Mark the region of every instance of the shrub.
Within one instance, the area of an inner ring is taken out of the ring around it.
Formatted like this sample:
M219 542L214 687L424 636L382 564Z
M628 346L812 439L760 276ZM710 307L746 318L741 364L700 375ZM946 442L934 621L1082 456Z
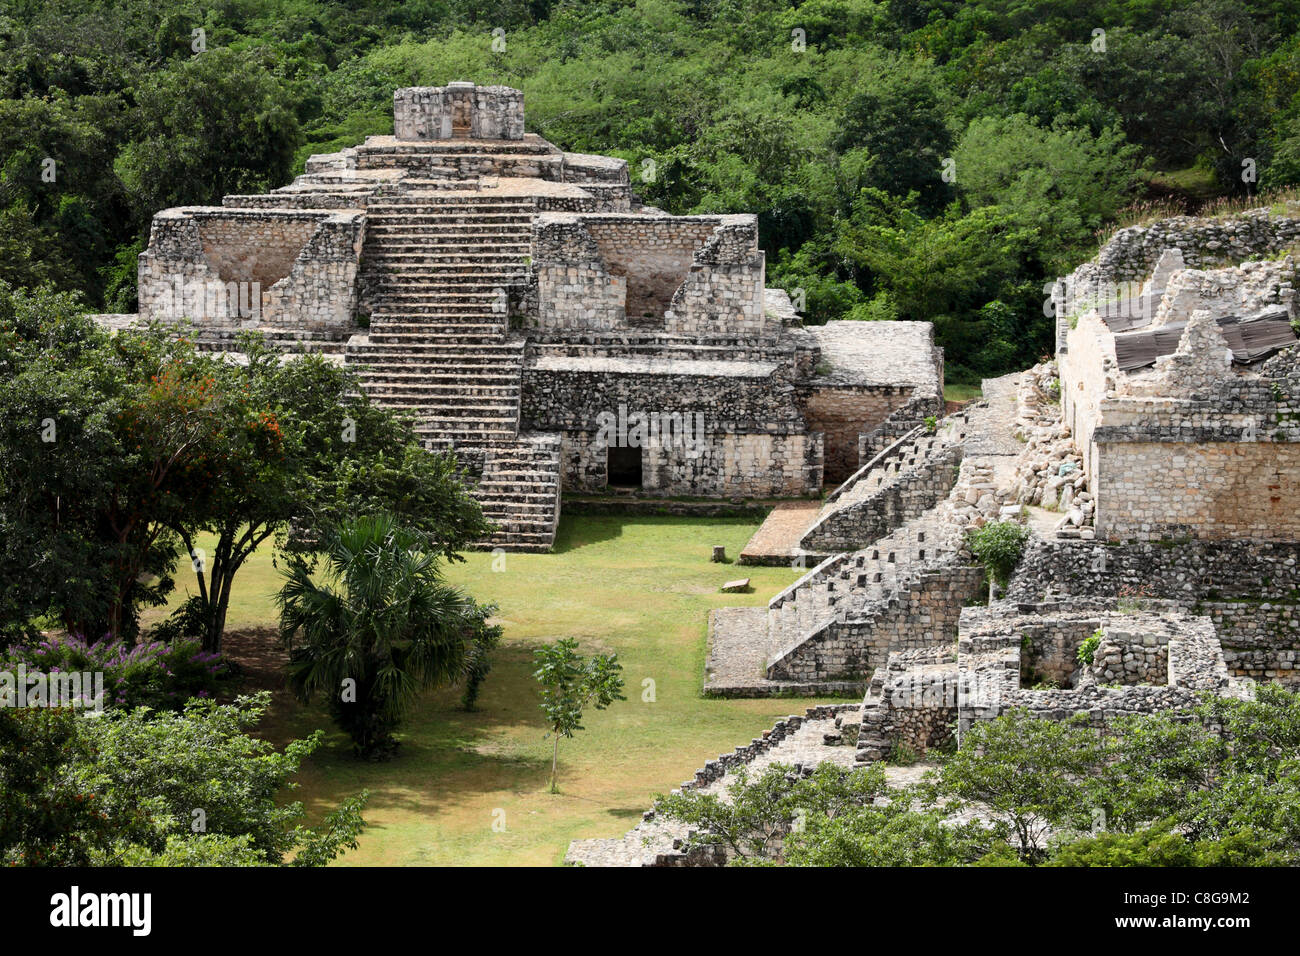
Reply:
M1005 587L1021 558L1029 533L1026 528L1013 521L999 521L988 523L967 533L967 543L970 551L986 570L990 579L990 602L993 597L993 583Z
M52 672L102 672L104 676L105 706L130 709L145 706L158 710L180 710L189 698L214 698L229 675L229 669L219 655L203 652L199 640L183 639L170 644L154 641L130 647L123 641L102 640L91 644L78 636L56 636L31 645L12 646L0 661L0 667L11 670L21 663L30 671Z
M1080 664L1091 665L1093 662L1102 637L1104 633L1101 629L1097 629L1092 635L1083 641L1077 651L1077 658Z

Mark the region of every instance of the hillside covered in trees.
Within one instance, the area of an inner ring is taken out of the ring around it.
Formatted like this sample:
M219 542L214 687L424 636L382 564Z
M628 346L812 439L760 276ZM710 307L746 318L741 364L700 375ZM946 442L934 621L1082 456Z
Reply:
M104 312L135 310L135 262L155 211L173 205L217 203L228 192L257 192L286 183L311 155L392 131L392 90L464 79L524 89L531 129L566 149L624 156L643 200L673 213L757 212L772 285L805 290L807 319L932 319L955 381L1022 366L1050 348L1042 284L1095 250L1097 231L1140 213L1143 202L1194 211L1209 200L1300 184L1300 8L1285 0L1006 0L879 2L868 0L610 0L601 3L536 0L204 0L6 0L0 11L0 278L20 287L50 283Z

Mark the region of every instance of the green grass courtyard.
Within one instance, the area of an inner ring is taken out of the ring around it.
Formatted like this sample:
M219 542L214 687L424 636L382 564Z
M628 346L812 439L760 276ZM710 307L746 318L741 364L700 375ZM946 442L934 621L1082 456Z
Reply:
M327 742L301 769L297 794L315 819L359 789L372 792L359 849L338 861L343 865L556 865L572 839L620 835L636 823L655 793L675 788L705 762L758 735L778 718L813 705L814 700L710 700L700 696L708 610L717 606L763 603L798 576L793 569L710 564L710 546L721 543L735 556L759 525L752 518L564 517L551 554L466 554L466 563L450 566L446 576L481 600L497 603L505 635L475 713L461 711L456 688L426 694L402 730L402 748L391 763L361 763L317 703L304 708L281 689L259 733L278 743L323 728ZM584 732L560 744L560 795L547 792L550 754L532 672L532 647L565 636L577 637L585 654L616 650L624 669L626 701L586 715ZM268 551L258 553L236 579L229 619L230 647L272 646L278 578ZM720 594L719 585L733 577L751 577L752 594ZM179 574L175 605L193 582Z

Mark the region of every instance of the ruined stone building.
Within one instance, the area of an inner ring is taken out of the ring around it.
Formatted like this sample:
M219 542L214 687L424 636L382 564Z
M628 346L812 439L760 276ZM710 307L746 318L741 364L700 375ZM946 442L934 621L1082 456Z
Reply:
M770 730L705 764L680 787L724 796L729 785L779 763L801 774L824 762L849 767L955 746L973 725L1020 709L1043 719L1083 718L1098 728L1130 714L1190 710L1208 695L1248 699L1264 680L1300 689L1300 517L1296 506L1300 400L1300 349L1296 343L1300 202L1213 219L1176 218L1120 230L1092 260L1051 286L1058 322L1056 360L985 383L983 399L946 418L864 438L860 467L768 558L801 562L809 570L762 607L719 608L710 614L705 695L856 695L861 703L820 705L778 721ZM574 840L565 861L592 866L691 866L724 864L728 855L652 807L627 835ZM989 600L984 574L967 547L967 531L998 519L1026 523L1026 549L1004 592ZM908 767L886 767L886 777L908 781Z
M1054 715L1189 706L1196 690L1240 694L1251 680L1300 684L1300 373L1294 326L1300 211L1293 206L1221 219L1174 219L1119 231L1098 255L1051 289L1058 319L1058 358L1027 372L985 382L985 399L937 423L916 425L862 457L863 465L827 499L789 552L810 569L763 608L723 608L711 617L705 693L721 695L861 693L862 752L877 760L895 739L920 752L949 738L961 720L988 718L1016 705ZM997 518L1028 522L1026 553L1003 598L984 610L985 577L965 545L967 531ZM1094 632L1103 634L1100 655L1120 661L1119 669L1081 667L1079 651Z
M786 293L765 287L765 263L754 215L670 216L636 199L625 160L565 152L525 129L522 92L454 82L446 87L398 89L394 97L395 136L372 136L359 146L309 158L304 175L266 195L227 195L220 207L183 207L159 212L139 264L140 320L193 321L201 348L232 349L236 332L252 327L287 350L325 352L356 369L366 391L375 401L410 414L427 448L455 451L475 479L477 497L499 528L487 545L545 551L553 542L563 489L582 493L634 487L644 495L763 498L819 495L824 484L847 478L888 439L941 412L942 358L927 323L838 323L804 329Z

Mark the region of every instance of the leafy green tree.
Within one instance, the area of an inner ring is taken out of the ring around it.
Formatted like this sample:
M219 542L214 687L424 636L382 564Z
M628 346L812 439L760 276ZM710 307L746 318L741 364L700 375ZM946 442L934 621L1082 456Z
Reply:
M228 399L211 388L214 363L161 331L109 337L84 316L76 299L42 290L29 294L0 285L0 430L0 464L5 494L0 503L0 567L5 587L0 597L0 629L29 632L32 616L51 615L73 633L94 641L106 634L132 641L138 631L138 608L163 601L171 586L177 544L169 526L177 510L210 493L213 475L203 464L216 452L231 419Z
M491 608L478 606L467 594L441 580L437 557L420 534L399 525L391 515L360 516L328 534L320 575L301 555L291 560L277 599L281 609L281 637L291 648L289 684L305 702L317 694L325 696L331 717L352 740L357 754L368 759L387 759L399 744L393 735L422 689L452 684L465 677L471 649L486 629Z
M302 826L303 804L281 799L303 759L320 746L321 734L289 743L283 752L245 732L265 714L271 696L266 692L228 704L192 699L181 712L108 711L93 720L66 710L0 709L0 731L8 753L20 756L0 770L0 858L7 863L57 865L323 865L344 850L355 847L367 794L345 800L315 829Z
M748 768L740 767L725 796L691 788L655 798L656 813L686 823L699 832L699 843L725 847L733 858L756 860L770 857L782 840L811 815L828 820L837 819L851 810L870 804L886 791L883 767L876 766L850 771L824 762L808 778L800 777L790 765L773 764L752 780Z
M256 50L210 49L170 69L140 78L132 124L138 135L118 156L115 166L141 223L148 222L155 211L175 205L219 204L223 195L264 191L288 181L293 157L301 135L290 88L275 72L266 55Z
M944 160L952 155L953 137L945 119L933 79L919 69L905 70L901 67L888 73L883 80L851 96L846 105L832 146L841 153L853 148L864 148L875 158L870 185L902 197L915 192L920 210L930 214L942 209L951 198L951 188L942 175Z
M9 866L88 866L112 844L113 829L97 795L75 779L74 766L92 757L88 743L78 735L78 716L72 708L4 708L0 708L0 746L6 757L0 764L0 863Z
M558 748L561 737L571 738L584 728L581 723L585 709L590 706L602 711L616 700L625 700L622 691L624 685L616 654L600 654L584 660L578 653L576 639L563 638L535 650L534 656L537 669L533 674L541 686L541 706L554 742L550 787L551 793L557 793Z
M1055 867L1187 867L1256 866L1287 866L1284 855L1260 844L1257 834L1249 830L1225 835L1218 839L1191 840L1185 835L1171 830L1168 823L1130 833L1106 832L1077 839L1058 846L1043 865Z
M981 804L995 819L1008 825L1022 859L1038 860L1044 855L1048 830L1070 827L1083 829L1091 825L1093 808L1103 807L1092 796L1091 781L1102 773L1106 753L1097 733L1079 722L1040 720L1020 711L995 720L978 722L963 736L960 749L944 764L935 790L939 795Z
M1042 127L1019 114L1007 117L980 117L969 124L954 152L956 178L963 196L972 207L997 206L1025 226L1034 228L1051 245L1043 250L1058 270L1072 267L1071 258L1133 197L1140 176L1139 147L1128 143L1119 128L1106 128L1098 133L1059 124Z
M322 530L359 515L391 513L425 538L425 549L433 559L461 560L459 552L491 530L452 456L428 454L418 444L406 423L368 400L353 375L317 355L286 362L254 332L239 339L247 363L223 365L218 373L221 390L240 399L243 428L231 429L213 466L215 477L208 494L175 514L170 525L192 558L205 650L219 652L235 574L257 549L273 539L294 552L311 552ZM198 552L198 535L206 531L217 539L210 554Z

